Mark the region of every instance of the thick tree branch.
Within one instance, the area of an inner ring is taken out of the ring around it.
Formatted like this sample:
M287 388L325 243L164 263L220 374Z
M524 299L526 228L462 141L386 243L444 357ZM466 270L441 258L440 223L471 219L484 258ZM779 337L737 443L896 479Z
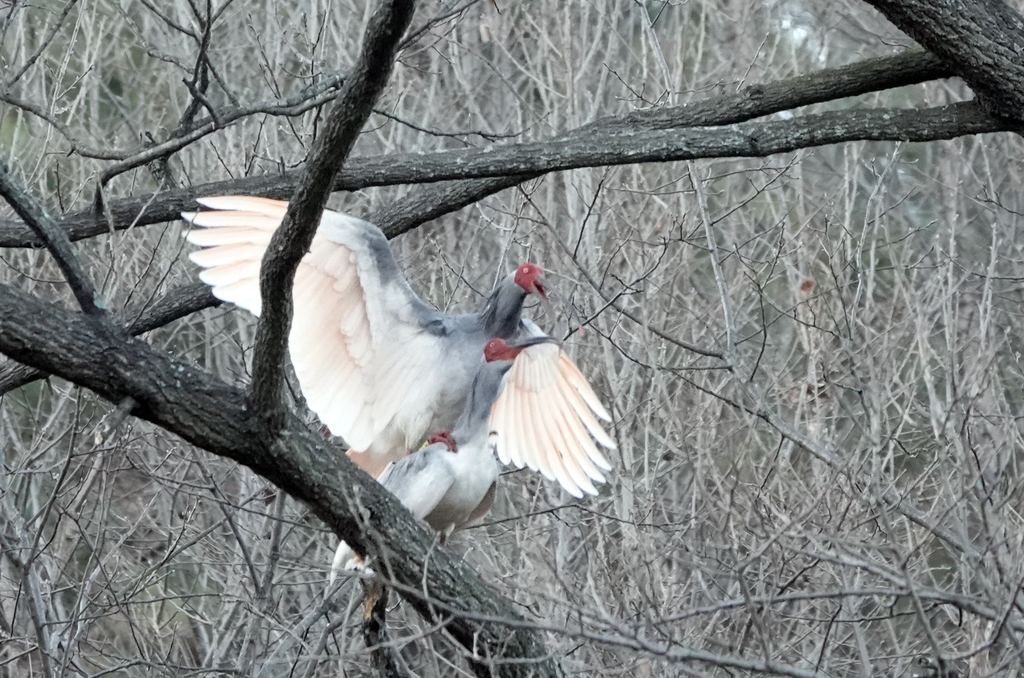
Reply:
M462 149L421 155L409 154L386 156L356 164L364 175L378 175L377 183L417 183L446 180L531 175L587 167L728 157L760 157L814 147L860 140L926 142L973 134L1014 130L1019 126L1011 121L991 116L974 102L928 109L892 109L843 111L809 115L786 121L750 122L713 128L675 129L615 134L582 134L562 139L474 149Z
M630 130L648 130L727 125L798 107L921 82L950 75L934 57L924 52L909 52L898 56L881 58L762 85L751 86L733 94L718 96L682 106L636 111L625 116L603 119L558 137L564 140L578 134L589 136L607 132ZM287 199L294 193L299 181L298 171L279 175L251 177L107 202L106 209L114 222L108 224L103 216L90 209L60 218L56 221L74 241L114 230L170 221L178 218L180 212L198 209L195 198L200 196L242 194ZM381 158L351 158L335 178L333 190L356 190L370 186L391 185L401 182L386 171L395 163L411 156L398 155ZM484 196L533 178L534 174L520 177L509 175L470 187L444 189L462 197L454 200L459 207L473 202L472 195ZM25 226L15 221L0 220L0 247L41 246L41 241ZM419 182L438 181L442 179L425 176L415 180Z
M131 396L137 403L132 414L157 424L194 444L247 466L307 505L351 546L373 557L377 567L427 621L444 622L446 630L474 656L480 675L510 676L562 676L560 666L548 654L537 634L513 610L512 604L485 585L462 559L437 546L433 535L377 483L295 417L287 414L280 436L265 436L244 392L187 363L173 359L137 339L126 341L118 334L92 318L45 303L9 286L0 285L0 353L91 389L116 404ZM451 615L450 610L463 610L468 616Z
M563 136L568 137L582 133L604 133L616 131L673 129L687 127L717 126L742 122L784 110L911 84L948 76L950 71L935 57L923 50L894 56L870 59L846 66L821 71L763 85L752 85L732 94L722 95L685 105L639 110L623 116L610 116L586 125ZM416 191L400 200L383 205L367 219L377 224L391 237L412 229L425 222L472 204L489 195L539 177L542 172L480 180L453 181Z
M968 84L988 111L1024 123L1024 17L1000 0L866 0L894 24L941 59L944 64Z
M808 115L784 121L750 122L721 126L614 133L580 133L553 140L420 154L404 154L352 159L340 173L334 188L351 189L373 186L494 178L484 185L442 188L452 194L453 205L464 206L483 196L545 173L588 167L720 157L758 157L821 146L861 140L926 142L976 134L1017 130L1018 124L1008 119L992 116L974 101L937 108L911 109L851 110ZM294 185L288 180L262 178L258 181L215 185L226 194L238 188L256 196L280 197L280 188ZM192 200L178 193L179 204L194 206ZM433 212L434 217L446 212L442 210Z
M722 95L682 105L638 110L621 117L608 117L581 127L579 131L609 131L671 129L680 127L717 126L741 122L787 110L952 76L952 72L935 57L925 51L910 51L896 56L875 58L840 67L828 69L765 84L750 85L734 93Z
M76 255L65 231L58 227L25 190L13 181L6 164L0 162L0 193L4 198L46 247L56 261L83 311L91 315L103 315L104 302L82 267Z
M401 38L412 19L414 4L412 0L383 0L372 16L366 30L360 59L344 83L341 94L331 108L312 149L300 181L281 226L274 234L263 260L260 275L262 309L254 346L252 393L253 401L269 432L274 434L283 425L286 409L281 396L292 303L292 284L298 264L309 248L332 188L335 176L349 154L376 101L386 85Z
M210 287L203 283L197 282L179 287L169 292L152 305L146 304L139 308L130 309L122 314L122 319L127 325L127 330L131 335L136 336L164 326L173 321L204 309L220 305L222 302L213 295ZM33 381L49 376L44 371L11 360L0 365L0 396Z

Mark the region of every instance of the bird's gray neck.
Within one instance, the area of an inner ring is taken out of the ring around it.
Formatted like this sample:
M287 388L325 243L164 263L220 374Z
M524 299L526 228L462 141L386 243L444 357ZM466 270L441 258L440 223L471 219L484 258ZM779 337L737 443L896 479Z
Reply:
M497 361L483 364L478 371L470 388L463 411L453 430L453 435L459 448L470 443L484 440L490 434L489 423L492 406L497 397L504 375L512 365L512 361Z
M521 321L523 305L527 294L525 290L514 282L514 278L510 276L498 285L492 293L480 315L481 327L489 337L511 338L518 332Z

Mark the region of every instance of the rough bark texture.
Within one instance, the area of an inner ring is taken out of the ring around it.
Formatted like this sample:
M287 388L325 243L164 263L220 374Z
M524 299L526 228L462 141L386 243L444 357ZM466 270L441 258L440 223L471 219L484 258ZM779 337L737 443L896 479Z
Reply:
M387 631L387 614L388 592L384 585L377 580L364 584L364 591L365 597L363 603L364 608L362 628L365 645L371 649L371 665L373 669L380 678L404 678L404 674L399 670L395 661L392 649L388 644L389 638Z
M984 106L993 113L1019 122L1024 121L1024 22L1019 14L1000 0L867 0L898 27L938 57L973 89Z
M211 289L203 283L191 283L172 290L152 304L145 303L136 308L129 309L121 314L121 320L131 335L139 335L164 326L173 321L204 309L220 305L221 301L213 296ZM48 376L45 372L11 360L0 365L0 395L33 381Z

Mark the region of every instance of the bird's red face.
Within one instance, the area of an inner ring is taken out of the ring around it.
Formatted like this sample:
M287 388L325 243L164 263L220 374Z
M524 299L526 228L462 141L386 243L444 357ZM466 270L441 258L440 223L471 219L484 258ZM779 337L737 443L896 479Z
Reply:
M450 452L457 452L457 445L450 431L441 431L443 432L436 433L427 440L428 445L438 443L444 443Z
M530 262L520 265L516 271L514 278L515 283L525 290L529 294L538 293L541 297L546 298L547 292L543 283L544 279L544 275L543 270L538 266Z
M485 345L484 352L484 357L487 362L514 360L524 348L520 347L511 347L503 338L493 338Z

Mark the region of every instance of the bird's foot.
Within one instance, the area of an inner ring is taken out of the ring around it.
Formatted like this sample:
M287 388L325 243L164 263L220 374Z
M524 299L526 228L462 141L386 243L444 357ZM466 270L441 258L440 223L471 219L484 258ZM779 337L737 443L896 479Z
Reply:
M344 573L348 576L356 577L360 579L373 579L376 575L374 570L367 565L364 559L358 556L354 556L342 565L337 563L332 566L329 578L330 585L333 586L339 574Z

